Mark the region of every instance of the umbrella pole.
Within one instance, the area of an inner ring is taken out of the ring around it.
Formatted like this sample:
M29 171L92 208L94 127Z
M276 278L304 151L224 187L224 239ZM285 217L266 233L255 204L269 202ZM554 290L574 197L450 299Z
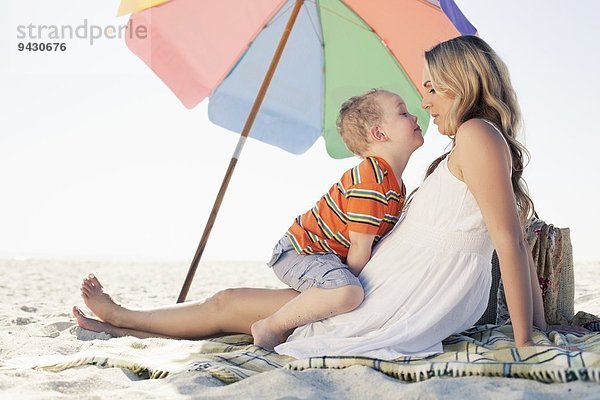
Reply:
M186 278L178 298L177 303L181 303L185 301L190 287L216 218L229 183L241 152L269 86L291 31L304 0L296 0L295 5L283 33L268 70L263 81L246 122L222 183L205 228L198 247L188 271Z

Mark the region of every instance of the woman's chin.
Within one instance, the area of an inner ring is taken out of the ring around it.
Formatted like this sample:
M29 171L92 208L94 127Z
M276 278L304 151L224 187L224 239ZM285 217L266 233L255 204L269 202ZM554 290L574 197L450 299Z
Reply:
M437 127L438 131L441 135L446 136L451 138L454 137L454 133L451 133L449 132L445 129L438 126Z

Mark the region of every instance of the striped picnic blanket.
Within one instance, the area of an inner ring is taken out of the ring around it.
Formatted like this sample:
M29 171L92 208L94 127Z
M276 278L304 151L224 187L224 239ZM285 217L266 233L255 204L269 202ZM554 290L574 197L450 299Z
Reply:
M154 338L142 339L127 337L91 342L89 349L67 356L58 355L6 360L0 369L32 368L50 371L59 371L83 365L95 365L105 367L126 368L144 378L162 378L168 375L186 371L203 371L226 383L233 383L260 373L278 368L301 370L312 368L342 368L358 365L368 366L389 376L408 382L424 380L436 376L481 376L526 378L548 383L578 380L600 383L600 333L582 335L534 332L536 346L517 349L513 347L512 326L481 325L447 339L444 343L444 353L423 359L406 357L391 361L386 361L362 357L323 357L299 360L264 350L253 345L249 335L233 335L201 341L171 340ZM554 346L577 346L579 350L559 348Z

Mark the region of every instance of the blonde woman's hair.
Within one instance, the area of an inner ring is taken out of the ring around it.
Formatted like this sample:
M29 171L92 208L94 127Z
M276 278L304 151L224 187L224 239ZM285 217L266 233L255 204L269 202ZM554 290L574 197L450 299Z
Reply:
M384 113L380 103L376 100L378 96L385 93L392 93L385 90L379 89L373 89L361 95L352 97L342 104L336 125L338 131L349 150L358 156L365 157L367 151L371 142L369 134L369 129L374 126L380 124L383 120Z
M516 140L517 133L521 125L521 114L516 95L511 83L507 67L492 48L483 40L475 36L460 36L437 45L425 53L425 67L429 72L434 90L442 96L453 96L454 100L445 123L441 130L454 135L463 123L474 118L487 119L497 126L508 143L512 157L512 185L520 217L523 222L535 212L534 205L528 194L527 187L522 177L523 170L530 157L525 147ZM425 175L429 175L448 154L446 153L432 163Z

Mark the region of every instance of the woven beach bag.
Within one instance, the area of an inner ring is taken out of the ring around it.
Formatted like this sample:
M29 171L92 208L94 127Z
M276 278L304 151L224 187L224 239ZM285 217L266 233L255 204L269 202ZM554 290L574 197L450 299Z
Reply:
M574 279L572 247L569 228L558 228L537 218L532 218L527 225L525 231L528 242L531 248L534 261L536 265L538 279L542 293L546 319L549 324L567 324L574 318ZM500 270L497 256L494 251L492 262L492 285L487 309L477 324L504 324L509 317L500 275Z

